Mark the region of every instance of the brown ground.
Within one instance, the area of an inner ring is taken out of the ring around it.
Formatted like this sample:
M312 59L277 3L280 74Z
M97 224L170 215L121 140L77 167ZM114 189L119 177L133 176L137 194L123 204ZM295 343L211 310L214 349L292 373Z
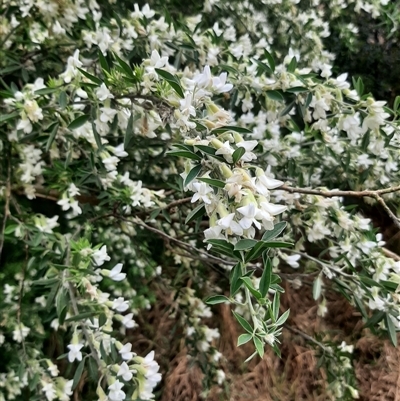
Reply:
M203 399L207 401L286 401L311 400L320 401L331 400L327 392L326 370L318 365L320 348L309 341L304 334L317 338L329 339L338 344L343 340L355 346L353 362L361 401L400 401L400 349L395 349L386 338L378 338L372 335L368 329L364 329L360 314L340 295L332 292L328 294L328 313L323 319L317 316L317 307L311 296L311 289L306 285L295 291L288 283L284 283L286 292L282 299L281 307L283 311L290 307L292 313L287 323L290 328L285 328L281 340L282 359L277 358L272 349L267 349L263 359L255 358L247 364L242 363L253 351L252 345L247 344L241 348L236 347L237 338L241 331L232 316L229 306L221 305L214 307L214 317L210 325L217 324L221 334L221 338L216 346L223 355L221 366L226 374L226 383L222 386L214 385L206 397L200 398L204 391L202 381L204 377L198 361L188 355L184 337L176 330L176 321L170 317L167 305L170 304L167 293L159 294L164 301L159 303L146 318L147 327L152 331L142 336L139 332L132 333L132 341L137 349L155 349L163 371L163 380L161 388L161 401L197 401Z

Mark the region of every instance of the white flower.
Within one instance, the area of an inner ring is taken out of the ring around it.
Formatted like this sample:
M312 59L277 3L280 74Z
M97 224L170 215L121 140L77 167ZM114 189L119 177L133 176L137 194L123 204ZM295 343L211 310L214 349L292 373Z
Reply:
M234 150L230 145L229 141L226 141L221 147L216 150L215 154L218 155L223 155L223 156L228 163L232 163L233 162L232 155L234 152Z
M318 221L315 221L313 227L307 229L307 237L310 242L315 242L315 241L323 239L325 236L330 234L331 233L330 229L324 226L324 221L320 220L316 220Z
M107 171L113 171L117 169L117 165L119 161L119 158L115 156L109 156L111 157L104 158L102 161Z
M168 57L164 56L165 57L161 57L157 50L153 50L151 56L150 60L151 66L153 66L155 68L161 68L165 66L168 61Z
M42 388L42 390L45 394L46 397L48 401L51 401L57 398L56 393L56 389L53 382L48 382L50 383L41 382L44 383L45 383Z
M230 91L233 87L233 85L231 84L226 84L227 73L225 72L223 73L221 73L219 77L216 77L212 78L213 85L213 89L214 89L216 93L222 93Z
M242 157L241 158L242 161L246 161L249 162L258 158L257 157L253 152L250 151L252 150L258 145L258 141L254 140L252 141L242 141L238 143L237 144L238 147L243 147L246 151Z
M212 188L205 183L200 183L196 182L198 183L193 183L193 188L194 188L196 192L193 196L191 202L193 203L200 199L205 203L207 204L211 204L211 201L208 195L209 193L213 191Z
M103 100L114 98L114 97L111 93L107 87L103 82L100 87L96 89L96 93L95 91L97 98L101 101L105 101Z
M237 222L233 220L235 216L235 213L231 213L217 221L216 223L225 230L229 230L235 234L239 236L243 235L243 230L241 226Z
M300 266L298 262L301 257L302 256L297 254L291 255L287 255L286 254L282 255L282 257L292 268L297 268Z
M96 265L96 266L100 266L104 264L105 261L109 261L110 259L110 258L107 253L107 249L105 244L101 248L93 252L92 257L93 258Z
M249 229L253 223L259 229L261 229L261 225L255 218L256 215L259 211L255 204L251 203L247 205L239 208L236 210L244 216L239 222L239 223L243 229Z
M101 107L100 110L101 112L100 117L100 121L104 123L111 122L113 121L114 117L117 113L117 110L113 109L109 107Z
M121 272L123 265L124 264L119 263L114 266L114 267L109 273L109 278L115 281L121 281L125 279L126 275L126 273L121 273Z
M129 367L126 362L122 362L122 363L119 368L117 375L118 376L122 376L122 377L125 381L129 381L132 379L133 375L129 368Z
M68 346L69 350L68 357L69 362L71 363L76 359L77 361L81 361L82 359L82 353L80 352L81 348L85 345L77 343L79 344L69 344Z
M120 312L125 312L129 307L128 301L124 300L124 298L123 297L119 297L113 301L112 308L117 311Z
M125 399L126 395L124 391L122 391L124 384L122 383L118 380L116 380L113 384L108 387L109 391L109 392L108 396L110 401L121 401Z
M134 354L135 353L131 352L132 344L130 343L126 343L119 351L120 354L122 359L126 360L130 360L133 358Z
M136 324L134 320L133 319L133 313L126 314L128 315L123 316L122 323L126 328L132 328L136 326Z

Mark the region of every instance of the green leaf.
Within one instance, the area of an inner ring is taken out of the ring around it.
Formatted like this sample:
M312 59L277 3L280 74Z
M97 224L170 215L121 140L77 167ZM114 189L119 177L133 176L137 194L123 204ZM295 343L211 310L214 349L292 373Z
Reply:
M184 99L184 94L179 78L164 70L158 69L156 68L155 70L159 76L160 76L166 80L180 97Z
M245 153L246 151L244 147L239 147L233 152L232 156L233 164L236 164Z
M4 235L8 235L13 233L18 227L20 225L16 224L10 224L12 225L8 225L5 229L3 233Z
M285 91L291 93L303 93L308 91L309 89L306 87L302 87L298 86L300 87L294 87L286 89Z
M67 297L64 289L62 287L58 292L56 298L56 307L57 315L60 316L63 310L69 305L69 301L68 297Z
M322 288L322 279L321 275L317 275L319 276L314 280L313 287L313 298L314 300L318 300L321 294Z
M204 215L206 210L205 209L205 205L203 204L201 204L198 206L193 210L190 213L187 217L185 221L185 224L189 224L191 221L195 220L200 217Z
M263 273L260 280L259 288L262 298L265 298L267 294L271 284L272 267L272 263L269 257L267 255L264 264L264 268Z
M46 149L45 147L46 152L48 152L57 134L59 126L59 124L60 123L56 122L49 127L50 129L50 134L46 144Z
M17 111L7 114L4 114L0 115L0 122L3 122L20 116L20 113Z
M381 311L376 311L367 321L364 327L371 328L381 321L385 316L385 313Z
M58 91L60 89L58 88L44 88L37 90L33 93L35 93L35 95L46 95L54 93Z
M261 293L254 288L252 281L249 277L244 276L244 277L239 278L244 282L245 285L255 298L258 300L262 298Z
M272 241L263 241L266 247L271 248L289 248L294 246L294 244L286 242Z
M100 64L103 70L110 72L110 68L106 59L101 50L99 48L98 55Z
M273 73L273 72L269 66L268 66L264 63L258 60L254 59L252 60L255 61L258 66L257 73L258 74L267 73L265 74L272 75Z
M173 151L169 151L165 153L172 156L180 157L184 157L193 160L201 161L202 160L201 156L200 156L195 153L194 153L187 151L175 150L171 150Z
M368 319L368 315L365 308L363 303L362 302L357 296L353 296L353 298L357 307L361 313L364 319Z
M258 241L250 239L242 239L237 242L234 247L234 250L236 250L240 251L250 249L254 247L257 243Z
M58 279L60 278L52 278L50 279L44 279L36 280L31 283L34 285L51 286L60 280Z
M83 358L81 362L79 364L73 378L72 390L74 390L77 386L78 385L82 375L85 364L85 358Z
M241 346L250 341L253 337L251 334L241 334L238 338L237 343L237 347Z
M268 248L267 244L262 241L259 241L253 248L250 252L247 253L245 257L245 261L248 262L256 259L261 256L263 252L265 252Z
M291 102L281 111L280 116L284 116L288 114L293 108L295 106L296 102L294 99L292 102Z
M253 132L250 130L242 127L234 126L224 126L226 127L222 127L212 130L211 133L217 135L227 132L231 131L236 132L240 134L250 134Z
M275 90L269 90L271 91L266 91L265 93L267 97L275 101L282 102L284 102L284 98L282 94L279 92Z
M278 292L276 293L275 293L272 306L273 320L276 321L278 317L279 313L280 301L280 293Z
M223 303L229 303L229 298L225 296L221 295L214 295L216 296L211 296L207 298L204 302L209 305L213 305Z
M290 309L289 309L283 313L276 322L275 324L278 326L283 325L286 321L288 318L290 313Z
M98 149L101 149L102 147L101 137L100 136L97 130L94 122L94 118L92 114L92 122L91 120L93 134L97 145Z
M65 91L61 91L59 95L59 99L58 99L61 110L65 109L67 105L68 99L67 100L67 95Z
M263 359L264 351L264 345L262 341L257 337L253 337L253 341L255 345L257 352L261 359L262 357Z
M197 176L200 172L202 168L202 166L200 163L192 168L185 179L184 183L184 187L185 187L191 183Z
M274 225L274 228L265 232L262 237L262 241L264 241L266 242L276 238L277 237L283 232L287 225L287 222L283 221L284 222L280 222Z
M290 62L287 68L287 71L290 73L294 73L297 66L297 60L295 56L294 55Z
M235 312L233 310L232 312L239 323L248 333L253 334L253 329L249 323L248 323L246 319L245 319L241 316Z
M385 317L385 325L388 331L389 337L394 347L397 347L397 336L396 329L391 319L389 314L386 314Z
M51 310L54 305L54 300L60 285L60 283L57 279L57 282L53 285L47 298L46 305L46 310L49 311Z
M91 312L84 312L71 317L65 320L67 322L77 321L84 320L91 317L96 316L99 314L93 311L89 311Z
M80 68L77 69L87 78L93 82L98 85L100 85L102 84L102 80L98 78L84 70Z
M219 188L224 188L226 184L225 183L225 182L219 180L207 178L198 178L198 181L201 181L206 183L212 186Z
M129 149L130 149L134 134L133 131L133 124L134 120L133 113L131 113L127 125L127 127L124 139L124 147L125 151Z
M85 124L90 118L90 115L86 114L78 117L74 120L68 125L68 129L73 130L78 128Z
M272 55L266 50L264 50L264 55L267 60L270 67L273 73L275 70L275 61Z
M394 103L394 104L393 108L395 112L399 109L400 103L400 96L396 96Z
M122 69L128 77L133 78L134 78L134 75L132 69L125 61L121 59L118 55L114 54L114 56L117 60Z
M241 264L237 263L232 269L231 273L230 274L230 294L232 298L238 291L241 287L243 283L243 282L240 278L242 274Z
M233 253L234 249L234 245L225 240L219 239L208 239L207 242L218 248L223 248L232 253Z

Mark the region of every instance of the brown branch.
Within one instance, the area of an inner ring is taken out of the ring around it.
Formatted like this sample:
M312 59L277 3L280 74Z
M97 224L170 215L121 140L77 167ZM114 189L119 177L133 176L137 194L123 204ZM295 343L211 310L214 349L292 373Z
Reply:
M297 193L320 196L329 198L334 197L346 197L346 196L362 198L363 197L369 197L374 199L381 205L392 220L398 229L400 230L400 219L393 213L384 200L381 195L395 192L400 191L400 186L391 187L383 189L377 190L349 191L344 191L338 190L328 191L300 188L291 187L284 185L278 188L285 191L292 193Z
M395 192L400 191L400 186L391 187L379 190L347 191L338 190L328 191L300 188L292 187L284 185L276 189L287 191L291 193L297 193L313 195L318 195L324 197L341 197L345 196L360 197L371 197L376 199L376 197L382 195Z
M0 260L1 258L2 252L4 244L5 238L5 230L7 221L10 214L10 209L11 187L11 167L10 152L8 152L7 163L7 178L5 192L5 200L4 213L1 230L0 237Z

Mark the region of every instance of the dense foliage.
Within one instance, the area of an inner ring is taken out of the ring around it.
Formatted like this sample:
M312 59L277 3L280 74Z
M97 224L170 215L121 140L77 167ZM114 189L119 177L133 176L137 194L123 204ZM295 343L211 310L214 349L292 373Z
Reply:
M132 329L139 330L148 310L158 303L159 289L171 295L170 311L192 356L204 365L209 383L224 383L225 376L215 344L220 334L212 320L214 304L229 303L242 331L236 345L252 342L254 351L248 358L263 357L266 346L279 353L279 338L290 312L280 307L282 276L296 287L309 284L321 318L327 313L326 292L337 291L359 310L365 322L376 334L385 333L395 345L400 323L399 305L400 259L386 247L379 222L370 220L379 210L399 230L398 208L400 139L398 119L400 103L389 78L376 94L389 93L392 108L365 91L362 78L348 76L343 55L352 54L354 60L361 60L364 40L357 25L361 19L379 27L379 43L395 47L400 4L383 0L341 0L207 1L188 3L184 11L179 1L137 5L122 1L71 0L51 1L5 0L0 5L0 192L1 196L0 283L4 295L0 300L0 400L25 399L69 400L74 391L84 391L88 400L149 400L162 393L161 376L152 346L139 357L134 342L125 340ZM353 345L326 338L315 342L321 346L332 400L359 398L351 361ZM359 73L368 78L368 70Z

